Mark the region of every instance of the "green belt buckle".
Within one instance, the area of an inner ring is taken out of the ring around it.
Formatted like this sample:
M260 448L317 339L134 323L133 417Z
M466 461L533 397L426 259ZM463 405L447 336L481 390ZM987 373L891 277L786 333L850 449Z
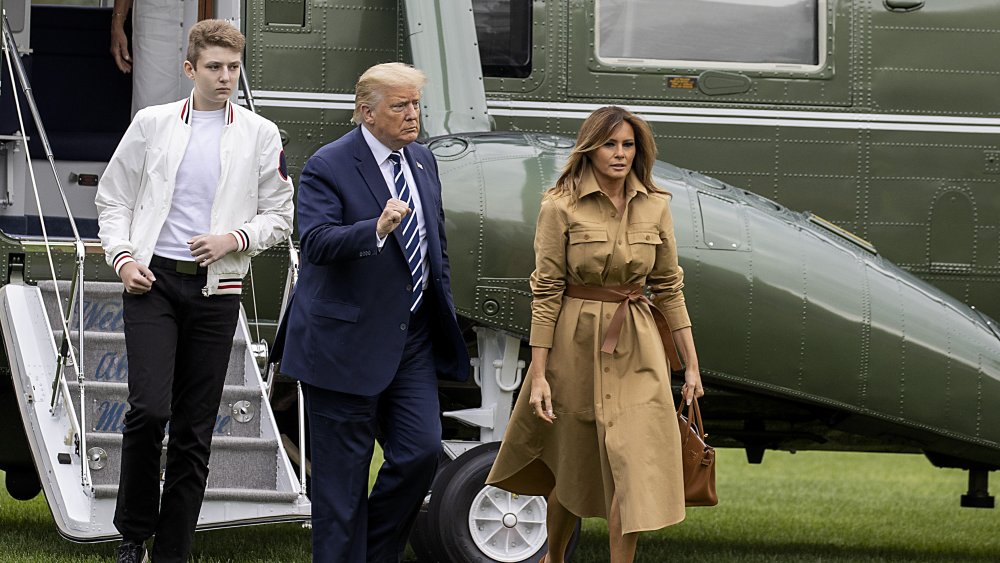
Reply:
M180 273L186 274L193 275L197 274L198 268L197 263L192 261L182 261L178 260L176 263L176 271Z

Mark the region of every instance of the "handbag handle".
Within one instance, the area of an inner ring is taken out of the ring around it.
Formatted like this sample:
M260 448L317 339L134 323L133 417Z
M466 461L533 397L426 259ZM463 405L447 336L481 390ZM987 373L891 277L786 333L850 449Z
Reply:
M703 424L697 398L694 398L689 406L686 418L687 422L687 427L683 434L686 438L690 437L690 430L692 425L696 425L698 437L704 442L707 437ZM677 411L677 415L681 415L685 405L683 399L678 406Z

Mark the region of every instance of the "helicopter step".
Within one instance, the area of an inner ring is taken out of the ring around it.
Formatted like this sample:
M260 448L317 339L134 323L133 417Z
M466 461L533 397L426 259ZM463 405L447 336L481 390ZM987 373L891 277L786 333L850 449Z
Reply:
M275 459L278 444L277 440L221 436L214 436L212 443L212 454L211 469L208 476L208 489L231 489L272 490L277 481L276 464L271 460ZM120 454L122 439L121 433L90 433L87 442L93 482L94 486L112 486L116 492L120 476L118 463L107 463ZM165 460L168 437L164 442L160 460ZM94 451L112 453L96 455Z
M228 437L259 439L261 430L259 413L261 405L260 394L256 389L235 385L227 385L224 389L213 432L213 462L218 461L217 446L219 439ZM117 436L124 429L124 416L128 408L127 399L127 383L115 383L96 381L90 381L86 384L87 388L84 420L88 421L87 432L106 433ZM68 382L69 389L75 403L79 404L79 385L75 382ZM167 431L169 437L169 424Z
M128 370L122 319L121 283L87 282L82 305L82 321L76 313L70 320L70 342L84 377L78 382L73 364L64 365L65 391L53 402L53 379L59 359L56 353L63 336L59 311L70 295L70 282L40 281L37 286L10 284L0 289L0 306L5 343L20 404L22 417L40 479L60 533L76 541L112 540L118 535L112 523L118 488L123 417L128 408ZM199 521L199 530L253 523L308 520L311 507L281 443L257 364L250 350L247 320L241 312L213 434L213 450L207 490ZM83 352L79 352L79 328L83 329ZM170 438L168 424L163 457Z
M100 332L89 329L86 333L87 341L81 363L88 371L86 378L93 383L120 383L127 384L127 359L124 334L120 332ZM244 386L246 378L242 360L247 348L247 341L238 333L233 342L233 348L226 377L225 386ZM78 331L70 330L70 342L78 342ZM62 330L54 330L53 335L57 343L61 342ZM54 327L59 323L58 316L54 319L50 318L50 322ZM42 288L44 298L47 290Z

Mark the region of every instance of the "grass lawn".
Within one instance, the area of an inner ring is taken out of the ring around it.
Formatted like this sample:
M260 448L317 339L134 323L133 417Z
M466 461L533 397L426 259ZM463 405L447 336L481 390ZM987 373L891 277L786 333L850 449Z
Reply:
M804 452L793 455L768 451L761 466L748 465L741 450L720 450L718 471L719 507L690 509L685 523L641 537L637 561L732 562L1000 562L1000 511L959 508L959 495L965 491L966 472L933 468L923 457L910 455ZM78 545L60 538L42 496L28 502L16 502L0 489L0 561L31 563L106 562L112 559L114 544ZM309 531L296 524L251 527L202 533L196 537L195 561L206 563L309 562ZM605 524L599 520L587 520L573 562L608 562Z

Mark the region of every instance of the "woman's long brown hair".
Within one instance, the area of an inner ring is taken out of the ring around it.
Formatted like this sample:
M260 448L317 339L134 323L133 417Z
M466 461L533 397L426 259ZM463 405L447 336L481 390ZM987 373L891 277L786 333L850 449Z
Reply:
M647 189L653 192L664 192L653 183L652 170L657 150L651 129L644 120L627 110L617 106L607 106L595 110L582 124L574 146L560 176L555 185L550 191L555 194L570 193L574 198L578 197L578 188L584 173L591 164L588 154L602 146L610 138L614 129L624 122L628 122L632 126L636 145L636 152L631 171Z

